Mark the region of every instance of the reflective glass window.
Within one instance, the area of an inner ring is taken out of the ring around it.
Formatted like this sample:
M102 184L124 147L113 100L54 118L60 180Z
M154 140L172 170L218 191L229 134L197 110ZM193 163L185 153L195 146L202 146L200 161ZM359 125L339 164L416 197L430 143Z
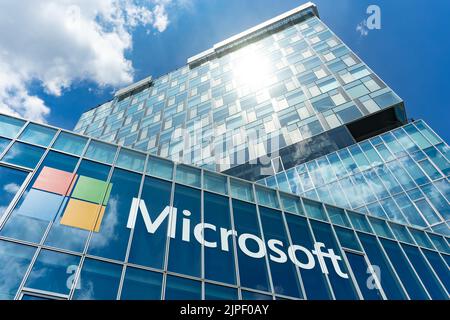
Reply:
M131 150L125 149L121 149L117 160L116 165L122 167L126 169L128 169L141 172L144 170L145 159L145 155Z
M256 193L258 204L267 206L275 208L279 208L279 205L276 191L274 190L256 186L255 191L256 189Z
M34 169L41 158L45 151L44 149L26 144L17 142L16 141L4 156L3 155L2 161L16 165Z
M30 263L35 251L34 247L27 246L5 241L0 241L0 300L10 300L14 299L17 290L20 285Z
M122 266L119 265L87 258L84 262L81 271L78 281L75 287L76 289L73 296L73 300L116 300L122 270Z
M402 247L411 262L419 277L422 281L432 299L448 299L448 296L441 285L430 267L422 255L419 249L410 245L402 244Z
M188 279L168 275L167 277L165 293L165 300L201 300L201 282L196 281Z
M205 300L237 300L238 298L238 294L237 289L233 288L216 285L208 283L205 283Z
M90 241L88 252L90 254L112 259L123 260L125 256L125 252L128 244L130 229L127 228L127 224L131 206L133 202L133 198L137 198L141 180L141 175L133 173L120 169L115 169L110 182L111 186L107 203L104 211L102 220L98 227L98 232L94 232Z
M241 291L242 299L243 300L273 300L272 296L255 292L243 290Z
M1 192L0 203L0 218L2 217L11 201L19 190L28 174L27 172L10 168L8 167L0 166L0 188Z
M18 133L22 127L25 123L25 121L7 116L5 115L0 115L0 136L3 136L9 138L14 138Z
M424 249L422 251L428 261L445 287L448 293L449 291L450 293L450 279L449 268L445 263L444 261L437 252L432 251Z
M348 211L348 215L352 223L354 228L358 230L367 232L371 233L372 232L369 224L366 219L366 216L361 214L359 214L352 212Z
M391 229L395 235L396 239L399 241L401 241L409 243L414 244L414 241L405 226L399 224L389 223Z
M173 174L173 164L171 161L163 159L150 156L149 156L147 164L147 168L146 170L147 174L165 179L170 180L172 180Z
M0 154L4 152L4 151L7 147L11 141L12 140L0 137Z
M24 193L6 222L0 233L5 236L38 243L41 239L50 223L64 207L67 201L66 196L74 177L72 173L78 161L77 158L56 152L49 152L39 168L34 175Z
M223 175L214 174L214 173L206 171L204 171L203 180L204 178L204 188L207 190L223 194L228 194L227 181L227 177Z
M301 199L298 197L282 193L280 193L280 197L283 207L284 211L285 211L301 215L304 215L302 205Z
M316 300L326 300L331 299L331 293L326 280L325 276L322 272L320 267L316 264L314 268L309 269L303 268L299 268L307 299ZM293 243L295 245L301 246L309 250L313 250L314 246L314 242L306 219L292 215L286 215L286 218L290 235ZM301 252L300 249L295 251L295 256L298 261L302 263L306 263L305 254Z
M382 300L382 295L375 281L373 287L369 287L367 281L369 276L368 271L369 269L366 261L363 255L358 254L349 252L345 252L346 256L357 282L361 292L365 300ZM372 277L376 275L372 275Z
M77 269L80 261L80 257L47 250L41 250L34 264L26 282L24 287L63 294L68 294L74 282Z
M204 222L216 226L216 231L212 231L205 232L205 237L208 242L216 243L217 247L213 247L205 246L204 250L205 278L212 280L233 284L237 283L236 282L234 257L233 236L227 236L226 239L221 239L220 233L222 229L231 230L230 211L228 198L211 193L205 192L204 195Z
M248 201L254 201L253 193L252 188L252 184L241 181L240 180L230 179L231 185L231 194L233 198L235 198Z
M322 203L313 201L307 199L303 199L303 201L305 208L306 213L309 217L327 221L326 213L325 212Z
M82 217L88 219L88 212L93 216L89 217L93 220L97 220L102 211L100 207L97 203L92 203L89 205L85 204L85 206L81 205L75 207L72 223L66 220L68 216L65 217L67 206L65 211L61 209L45 240L45 244L56 247L70 250L80 252L84 250L85 244L89 234L90 230L82 229L80 227L83 221ZM101 181L106 182L111 168L109 166L87 160L82 160L77 170L76 174L78 177L78 181L75 177L75 188L72 188L72 195L75 193L73 189L77 189L78 182L83 181L79 177L87 177L98 183ZM103 195L102 193L98 202L104 202ZM104 194L106 190L101 189ZM94 190L88 191L93 193ZM78 200L77 204L81 204Z
M369 220L376 235L380 236L393 239L394 237L387 224L386 221L370 217L368 217Z
M328 270L328 276L332 286L336 299L358 299L357 294L349 275L346 264L342 259L341 254L342 254L337 242L332 232L331 226L328 224L316 221L311 221L311 226L315 236L315 241L323 243L328 250L334 250L334 253L338 256L337 261L333 262L329 259L325 260L326 267Z
M340 208L330 206L326 205L326 208L329 216L332 223L335 224L347 227L351 227L350 223L346 214L344 210Z
M105 163L110 164L114 161L117 148L117 147L112 145L92 140L90 143L85 155L85 157L90 158L90 159Z
M396 270L398 275L402 282L410 298L414 300L420 300L429 299L424 289L408 261L405 257L400 248L398 244L392 241L380 239L381 245L382 243L384 249L392 264Z
M380 269L382 277L380 280L382 288L386 295L388 299L395 300L406 299L406 296L394 272L390 266L386 257L383 253L380 246L379 246L375 237L366 234L358 233L358 236L369 259L372 265L377 265Z
M75 135L65 132L61 132L53 145L54 149L58 150L77 155L81 155L87 142L87 138Z
M185 184L196 187L200 187L201 185L201 170L200 170L196 168L182 165L178 165L176 169L176 181Z
M295 265L289 261L286 251L283 247L289 243L281 212L263 207L260 207L260 211L261 221L265 238L268 242L269 248L276 248L275 252L269 255L269 261L273 284L275 293L278 294L295 297L302 297L301 289L296 271Z
M444 252L448 254L450 253L450 247L446 240L442 237L435 234L427 233L428 236L431 240L438 251Z
M175 272L199 277L201 272L201 245L194 237L195 231L189 230L189 234L181 237L170 238L169 253L168 270ZM176 185L174 195L174 207L178 209L180 217L176 220L176 230L183 230L183 225L184 219L188 219L193 229L201 223L201 190L195 189L181 185ZM203 230L204 235L205 237L207 232Z
M148 271L131 267L127 267L121 293L121 300L160 300L161 298L162 281L163 275L160 273Z
M420 230L409 228L409 230L411 234L415 240L418 245L424 247L431 249L435 249L434 248L430 240L427 238L426 233Z
M133 239L130 251L129 260L132 263L162 269L168 229L168 215L152 234L148 232L143 216L148 214L151 221L154 223L160 214L164 215L169 213L167 208L170 204L171 183L169 182L149 177L145 177L141 198L140 206L138 212L134 229Z
M335 230L338 238L342 247L344 247L352 249L358 251L362 251L362 250L355 235L353 230L348 229L335 226Z
M232 200L233 208L234 222L237 233L240 235L238 242L239 246L238 252L239 272L242 286L265 291L269 291L269 285L266 262L265 259L265 246L261 239L261 235L255 205L237 200ZM254 257L252 257L242 252L242 249L249 251ZM257 237L251 237L243 238L241 234L249 234Z
M20 140L27 142L44 146L48 146L52 140L54 136L57 131L56 129L46 127L32 123L30 123L25 129L20 136Z

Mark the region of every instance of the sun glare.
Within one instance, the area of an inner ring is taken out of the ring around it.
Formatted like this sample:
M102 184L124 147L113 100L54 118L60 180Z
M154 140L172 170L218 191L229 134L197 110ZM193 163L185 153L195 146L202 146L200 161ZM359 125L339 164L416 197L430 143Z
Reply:
M261 89L268 81L268 74L270 70L269 65L267 59L255 53L252 53L238 59L234 64L233 69L234 77L238 85L244 86L248 86L250 89L255 90Z

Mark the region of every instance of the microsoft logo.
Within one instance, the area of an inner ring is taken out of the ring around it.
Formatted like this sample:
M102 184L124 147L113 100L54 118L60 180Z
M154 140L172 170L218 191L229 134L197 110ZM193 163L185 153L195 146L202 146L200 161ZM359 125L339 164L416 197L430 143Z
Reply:
M27 215L33 211L40 216L34 218L48 220L53 219L57 212L62 208L61 204L66 204L60 223L64 225L91 231L99 232L105 210L110 194L113 185L104 181L48 167L44 167L39 174L20 209L21 213ZM33 204L31 203L27 205L27 199L31 196L44 202L46 207L39 211L31 210L25 210Z

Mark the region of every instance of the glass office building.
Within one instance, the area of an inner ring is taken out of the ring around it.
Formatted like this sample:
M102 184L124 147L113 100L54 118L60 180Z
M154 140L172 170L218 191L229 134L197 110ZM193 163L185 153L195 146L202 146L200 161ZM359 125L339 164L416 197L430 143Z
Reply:
M417 121L391 131L329 154L279 173L274 176L263 179L259 183L328 203L355 210L402 223L413 225L420 228L426 228L449 235L450 230L447 224L450 218L450 184L448 180L450 173L450 147L422 121Z
M448 299L450 290L450 255L449 238L435 233L323 203L208 170L186 165L49 126L0 115L0 299L314 299ZM413 124L419 129L422 122Z
M405 123L406 117L402 100L319 19L315 4L308 3L217 44L208 50L188 59L187 65L156 79L149 77L117 92L112 100L83 114L75 128L76 132L178 161L228 173L253 181L277 172L270 163L261 170L262 158L268 157L277 163L281 160L286 168L353 144L360 139Z
M449 147L422 120L408 123L402 100L320 20L316 6L310 2L217 44L210 49L188 59L187 65L158 78L149 77L116 92L113 99L84 113L73 132L0 114L0 299L36 300L49 299L342 299L450 299L449 199Z

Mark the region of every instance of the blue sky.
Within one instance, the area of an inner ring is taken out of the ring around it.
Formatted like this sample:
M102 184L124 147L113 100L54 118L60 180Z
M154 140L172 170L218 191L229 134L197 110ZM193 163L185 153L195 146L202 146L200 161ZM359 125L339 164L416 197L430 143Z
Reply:
M449 73L450 69L450 1L442 0L423 1L389 0L316 0L321 19L395 91L404 99L409 117L416 119L422 118L446 140L450 142L450 104L447 96L450 91ZM168 24L157 23L157 13L153 11L153 19L133 24L127 29L131 39L122 37L131 44L123 50L124 58L131 63L134 81L150 75L157 77L185 64L187 58L209 48L215 43L304 3L303 1L278 0L187 0L175 2L168 0L142 1L138 3L153 10L156 5L164 6ZM111 98L114 86L98 84L104 82L99 74L84 77L82 75L64 86L57 97L55 91L43 86L40 78L30 76L26 84L28 95L39 97L51 111L44 118L48 123L71 130L82 112ZM364 37L356 30L356 26L367 17L366 9L372 3L381 7L381 30L370 30ZM118 70L119 77L126 82L123 70Z

